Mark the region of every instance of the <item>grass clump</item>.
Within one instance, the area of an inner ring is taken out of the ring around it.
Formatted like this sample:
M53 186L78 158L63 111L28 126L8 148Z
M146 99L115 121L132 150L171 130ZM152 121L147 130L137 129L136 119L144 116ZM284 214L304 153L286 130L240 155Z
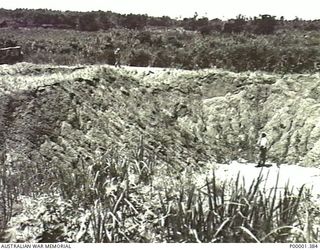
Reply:
M157 166L156 162L132 161L127 161L114 151L106 153L104 160L95 161L93 165L84 168L82 177L75 182L70 178L58 178L55 189L55 193L49 191L50 187L41 190L46 194L37 194L35 198L25 197L22 202L24 211L21 215L13 217L10 223L11 227L2 234L2 241L18 242L93 242L97 243L118 242L233 242L316 242L319 237L312 222L316 215L302 186L296 194L286 185L283 190L278 189L278 178L273 189L267 190L263 187L263 176L261 172L251 184L249 188L245 188L245 183L238 178L231 183L218 181L214 174L201 183L196 181L199 169L190 170L186 175L174 178L175 173L167 171L167 177L162 176L165 166ZM68 169L56 169L56 171L67 177ZM69 197L61 197L61 193L69 194Z

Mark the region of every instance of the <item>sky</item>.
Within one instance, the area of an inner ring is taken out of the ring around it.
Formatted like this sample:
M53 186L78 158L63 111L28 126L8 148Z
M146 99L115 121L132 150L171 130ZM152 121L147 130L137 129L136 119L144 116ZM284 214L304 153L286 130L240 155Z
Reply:
M31 9L42 8L57 10L63 10L86 11L96 10L111 11L123 14L147 14L150 16L169 16L173 18L177 18L192 17L196 11L199 17L207 17L210 19L216 18L225 19L233 18L240 14L250 17L257 16L260 14L270 14L278 17L283 16L287 19L293 19L297 17L311 20L316 19L320 19L320 0L230 0L156 0L85 0L0 0L0 8L12 9L21 8L27 8Z

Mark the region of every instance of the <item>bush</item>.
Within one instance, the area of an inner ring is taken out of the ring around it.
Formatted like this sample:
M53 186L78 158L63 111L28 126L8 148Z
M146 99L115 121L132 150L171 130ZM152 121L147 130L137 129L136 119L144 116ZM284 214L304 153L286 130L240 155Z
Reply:
M189 51L183 48L182 48L175 50L174 56L175 54L174 61L174 65L177 67L185 69L193 69L194 67L194 63L193 59L194 59L189 52Z
M153 65L153 66L158 67L167 67L167 66L172 64L173 58L173 57L169 55L164 51L162 50L160 51L156 54L155 59Z
M151 32L147 31L143 31L137 35L137 39L141 42L139 43L146 44L152 45L152 39Z
M151 54L149 52L142 49L138 50L133 50L131 53L129 60L129 65L133 66L137 66L144 67L149 66L150 63L152 58Z

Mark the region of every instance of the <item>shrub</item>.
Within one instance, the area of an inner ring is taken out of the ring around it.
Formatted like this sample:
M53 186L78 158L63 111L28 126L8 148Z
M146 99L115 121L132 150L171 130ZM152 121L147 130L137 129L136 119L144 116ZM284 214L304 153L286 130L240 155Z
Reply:
M129 60L129 65L134 66L146 67L147 66L150 64L152 57L150 53L149 52L142 49L138 49L140 50L133 50L131 53Z
M158 67L167 67L167 66L172 64L173 58L172 56L171 56L164 52L166 51L160 50L162 51L157 52L153 65L153 66Z
M206 179L205 184L200 187L195 184L189 168L189 175L181 178L176 184L165 185L166 178L161 179L158 184L162 183L161 189L155 184L156 189L145 183L136 184L132 183L132 172L127 168L124 180L116 180L112 178L107 181L99 180L99 169L93 176L89 175L90 184L87 188L92 189L93 200L86 204L83 199L66 201L58 196L44 196L31 200L25 199L24 216L15 218L15 224L24 226L7 231L6 238L10 238L9 232L14 232L16 239L10 241L53 242L93 242L97 243L120 242L213 242L219 243L264 242L274 243L287 242L313 242L318 240L312 226L312 220L317 214L311 206L303 187L300 188L298 194L291 193L287 185L281 194L277 186L279 175L275 183L275 187L268 191L262 188L263 177L260 172L259 176L252 182L249 189L245 187L245 183L240 184L239 174L231 185L225 182L219 182L213 173L212 179ZM304 209L308 212L307 219L300 214ZM21 232L27 227L28 234Z

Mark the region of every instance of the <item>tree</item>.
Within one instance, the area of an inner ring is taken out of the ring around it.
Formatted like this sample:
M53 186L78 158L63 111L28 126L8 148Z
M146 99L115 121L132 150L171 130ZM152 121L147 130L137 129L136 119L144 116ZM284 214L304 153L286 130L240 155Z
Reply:
M147 23L147 15L142 15L128 14L130 15L126 15L122 22L122 25L127 28L132 29L141 29L145 27Z
M99 27L95 16L94 13L88 13L88 12L79 16L78 21L78 26L79 30L84 31L98 31L99 29Z
M239 15L235 18L237 19L230 19L225 23L224 24L223 29L222 27L222 32L227 33L239 33L245 31L245 27L247 23L247 22L244 16L240 15Z
M151 55L149 52L142 49L138 49L140 50L133 50L129 60L130 65L135 66L145 67L148 66L151 60Z
M146 23L150 26L158 26L167 27L171 26L174 21L170 17L166 16L161 16L163 17L148 17L148 22Z
M139 33L136 37L140 42L140 43L144 44L149 43L147 44L152 45L152 39L151 32L149 31L143 31Z
M277 22L275 18L275 16L267 15L260 15L259 18L254 17L256 18L254 20L255 30L254 28L254 33L259 34L270 34L274 33L274 32Z
M173 60L172 56L165 52L166 51L160 50L156 55L155 57L154 64L153 66L158 67L170 67L172 63L172 59Z
M98 11L96 14L98 20L98 24L100 28L106 30L115 27L115 26L111 19L112 13L108 11L109 12Z

